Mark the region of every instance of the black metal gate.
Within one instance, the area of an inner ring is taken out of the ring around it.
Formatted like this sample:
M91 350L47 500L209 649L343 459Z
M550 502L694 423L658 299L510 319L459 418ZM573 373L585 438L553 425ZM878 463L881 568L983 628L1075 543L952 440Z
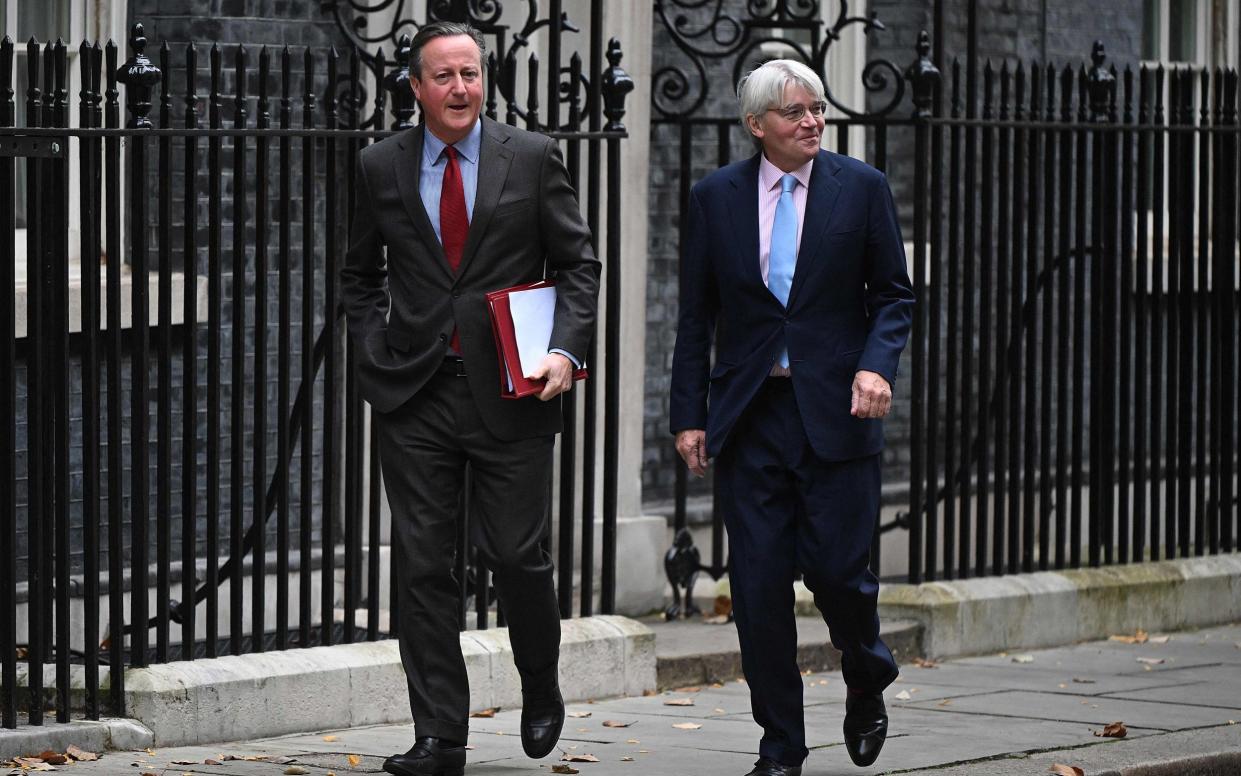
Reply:
M31 43L20 53L7 37L0 48L0 434L0 707L4 727L43 723L46 706L67 722L74 707L97 720L103 707L122 715L126 666L387 637L381 610L381 485L369 414L355 389L335 282L354 202L353 165L362 146L412 124L416 111L408 80L409 35L399 36L394 61L356 46L347 54L229 45L161 47L153 62L138 23L124 65L114 44ZM559 557L561 616L614 609L619 328L621 147L625 96L632 88L617 40L604 47L601 23L592 25L588 64L576 52L562 65L561 34L572 26L553 1L549 20L533 18L487 58L487 114L558 137L593 233L608 236L597 249L607 268L606 362L587 354L596 378L567 396L560 462L559 532L548 540ZM464 519L458 550L464 629L467 597L475 601L475 627L491 623L488 573L475 563ZM535 31L546 26L553 55L542 79L538 57L521 51ZM490 36L504 34L499 18L477 19L472 5L448 4L440 14L471 19ZM604 458L602 537L595 537L597 450ZM70 62L81 71L78 112L71 117ZM26 99L24 127L16 119L14 85ZM14 84L15 58L24 56L27 82ZM71 699L74 670L82 670L83 698ZM523 101L515 88L518 66L529 80ZM604 551L597 584L592 552L597 541ZM15 248L23 236L28 255L22 273ZM44 664L56 666L53 687L44 687ZM581 563L575 563L574 534L580 523ZM121 123L120 86L125 85L126 124ZM584 424L578 434L579 394L584 394ZM604 434L595 433L601 405Z

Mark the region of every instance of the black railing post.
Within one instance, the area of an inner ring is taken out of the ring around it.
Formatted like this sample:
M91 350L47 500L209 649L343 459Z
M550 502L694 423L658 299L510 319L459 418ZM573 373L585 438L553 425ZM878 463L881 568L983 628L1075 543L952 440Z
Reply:
M917 306L913 321L912 344L912 436L911 441L908 582L916 584L923 580L922 559L923 518L926 513L924 498L935 498L934 483L926 490L924 484L924 419L927 414L923 389L926 382L926 293L927 233L928 169L939 161L929 158L931 110L940 81L940 73L930 59L931 44L929 35L924 29L919 35L917 46L918 58L906 71L906 78L912 83L915 128L914 243L913 278Z
M15 161L14 157L0 157L0 274L0 346L0 412L0 558L15 559L17 542L16 493L16 346L15 305L16 270ZM12 730L17 724L17 691L16 610L17 563L8 561L0 566L0 684L10 689L0 695L0 724ZM0 127L13 126L15 114L13 80L15 49L12 39L6 35L0 45Z
M396 67L384 77L383 87L391 94L394 116L391 129L400 130L412 127L416 106L416 101L412 88L409 67L411 52L411 37L403 34L398 43L394 58ZM488 83L491 88L493 79L488 78Z
M132 295L131 320L132 415L131 420L131 555L132 559L131 606L131 665L142 666L147 664L148 622L147 592L148 588L149 470L149 396L147 356L149 345L148 317L149 283L147 224L146 153L144 133L134 132L131 136L129 190ZM142 23L137 23L132 26L130 39L131 57L117 72L117 80L126 85L126 103L129 114L128 128L134 130L153 128L149 118L153 88L161 80L161 72L144 53L147 42Z
M619 66L623 55L618 40L613 37L608 43L607 58L610 65L601 75L604 111L608 121L603 130L615 134L607 139L607 165L608 194L607 198L606 305L606 338L604 446L604 463L601 592L601 613L612 614L615 610L617 517L618 495L619 437L621 286L621 190L620 135L626 131L622 120L625 114L625 98L635 87L634 80Z

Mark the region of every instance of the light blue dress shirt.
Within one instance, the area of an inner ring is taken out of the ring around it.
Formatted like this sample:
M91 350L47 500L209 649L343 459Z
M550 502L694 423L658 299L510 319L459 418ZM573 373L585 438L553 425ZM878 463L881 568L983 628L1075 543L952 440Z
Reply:
M438 239L442 242L440 219L440 199L448 157L443 153L446 144L427 129L424 134L423 153L419 183L419 192L425 209ZM468 218L472 222L477 191L479 156L481 145L481 117L465 138L454 144L458 157L458 164L461 174ZM553 348L548 352L559 353L569 359L575 368L580 368L581 363L575 356L559 348Z

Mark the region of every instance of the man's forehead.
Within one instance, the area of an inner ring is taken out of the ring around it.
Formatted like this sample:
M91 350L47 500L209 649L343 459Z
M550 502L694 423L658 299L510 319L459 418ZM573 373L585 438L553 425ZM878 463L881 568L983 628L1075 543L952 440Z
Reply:
M455 61L466 57L475 64L481 61L481 53L475 41L468 35L453 35L436 38L428 42L424 47L422 53L424 59L447 60Z
M783 94L783 104L802 103L811 103L817 100L816 96L802 85L795 82L789 82L785 87Z

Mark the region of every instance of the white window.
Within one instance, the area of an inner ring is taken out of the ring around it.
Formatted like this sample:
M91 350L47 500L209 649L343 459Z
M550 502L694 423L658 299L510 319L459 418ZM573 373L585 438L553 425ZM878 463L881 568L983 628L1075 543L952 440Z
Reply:
M1209 67L1238 65L1238 26L1241 3L1235 0L1218 3L1213 0L1143 0L1143 20L1142 59L1151 63L1196 65Z

